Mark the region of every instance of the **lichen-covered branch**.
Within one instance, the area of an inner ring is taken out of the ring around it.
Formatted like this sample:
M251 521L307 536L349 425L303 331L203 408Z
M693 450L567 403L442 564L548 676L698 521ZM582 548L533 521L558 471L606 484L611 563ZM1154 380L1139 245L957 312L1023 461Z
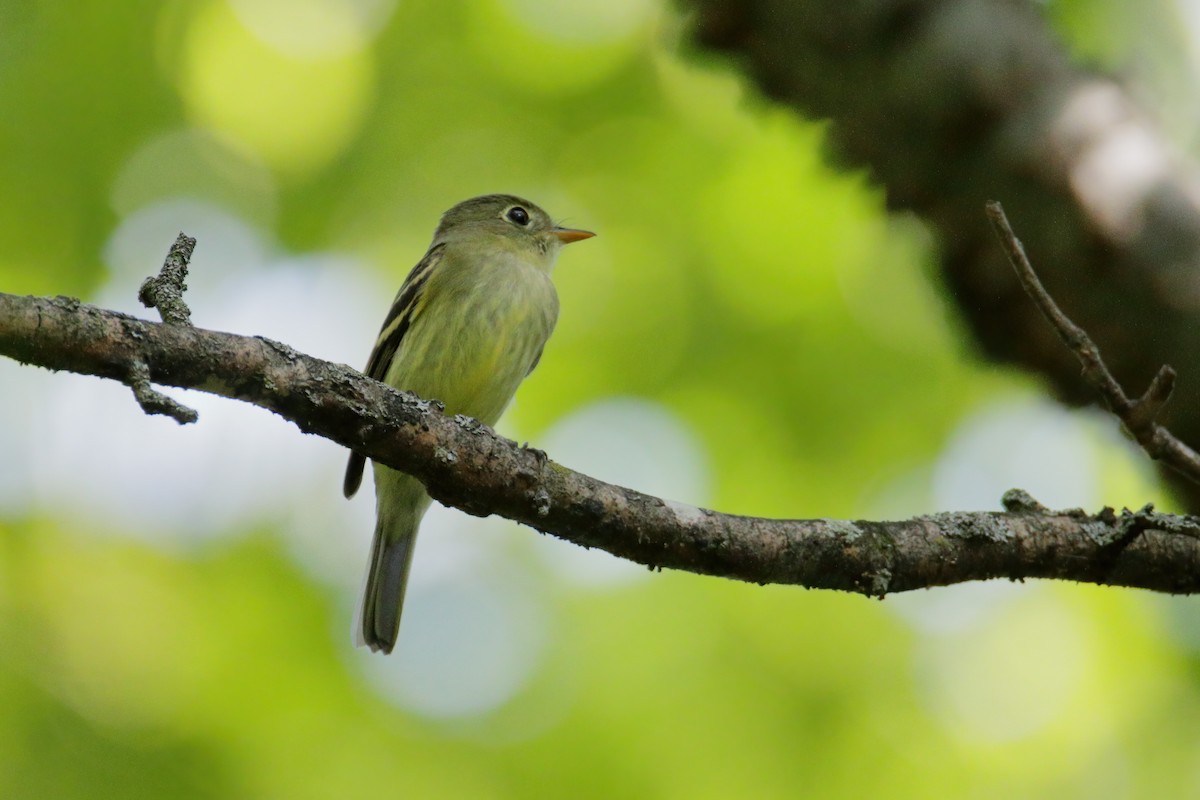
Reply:
M170 324L191 325L190 310L183 299L183 295L187 288L185 283L189 265L196 243L196 239L180 232L165 258L164 263L158 275L149 277L143 283L139 290L138 296L141 303L148 308L157 308L164 322Z
M664 567L761 583L783 583L856 592L872 596L979 579L1040 577L1139 587L1166 592L1200 593L1200 519L1156 514L1148 508L1135 513L1048 511L1019 491L1007 494L1005 512L943 513L900 521L776 520L722 514L653 497L571 471L467 418L442 416L437 405L394 390L346 366L319 360L267 339L142 320L66 298L22 297L0 293L0 353L24 363L124 381L136 364L145 364L154 383L196 389L262 406L295 423L304 432L320 435L420 478L437 500L476 515L498 514L587 547L595 547L651 567Z
M153 389L148 366L139 361L131 364L129 373L125 380L133 392L135 399L146 414L169 416L182 425L198 421L198 412Z

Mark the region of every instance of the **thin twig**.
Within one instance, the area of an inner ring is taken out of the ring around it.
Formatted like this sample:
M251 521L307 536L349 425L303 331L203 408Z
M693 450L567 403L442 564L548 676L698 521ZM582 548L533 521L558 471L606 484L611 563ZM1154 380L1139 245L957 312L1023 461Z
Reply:
M144 306L158 310L164 322L170 324L191 325L190 310L182 298L187 288L185 283L190 259L197 241L181 232L170 249L158 275L147 278L139 289L138 297Z
M146 414L169 416L182 425L197 422L199 413L191 408L183 405L166 395L154 389L151 384L149 367L143 361L136 361L131 365L126 382L130 387L139 405Z
M999 202L991 201L986 204L986 213L1025 291L1080 362L1084 379L1097 390L1108 406L1147 454L1172 468L1193 482L1200 483L1200 455L1179 440L1156 420L1169 399L1175 383L1176 373L1170 366L1163 365L1141 398L1131 400L1104 362L1099 349L1084 330L1070 320L1055 302L1039 279Z
M138 291L139 300L148 308L157 308L165 324L192 327L189 308L183 300L189 263L197 240L180 232L169 250L159 274L146 279ZM182 425L197 422L198 412L153 389L149 367L143 360L134 360L130 365L125 378L142 410L147 414L169 416Z

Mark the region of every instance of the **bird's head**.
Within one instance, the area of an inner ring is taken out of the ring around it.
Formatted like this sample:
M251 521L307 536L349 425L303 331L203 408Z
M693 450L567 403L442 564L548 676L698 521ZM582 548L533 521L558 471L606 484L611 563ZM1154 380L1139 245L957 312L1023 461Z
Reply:
M507 247L531 255L544 263L547 270L552 266L558 251L562 245L593 237L593 232L558 226L545 211L534 203L514 195L494 194L477 197L461 202L443 214L434 236L434 243L456 241L489 241L494 246Z

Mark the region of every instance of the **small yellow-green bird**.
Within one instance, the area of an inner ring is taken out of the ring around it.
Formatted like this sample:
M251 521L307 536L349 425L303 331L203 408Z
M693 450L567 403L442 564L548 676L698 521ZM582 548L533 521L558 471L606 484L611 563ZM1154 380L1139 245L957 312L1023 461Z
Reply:
M594 233L557 226L542 208L517 196L497 194L470 198L443 214L429 249L404 281L385 319L366 368L366 374L389 385L444 404L446 414L464 414L493 426L513 397L518 385L536 365L557 320L558 300L550 275L561 245L592 237ZM418 479L374 463L377 515L372 548L355 640L377 652L391 653L397 639L403 599L419 524L431 501ZM361 484L366 457L351 452L344 481L344 493L349 499Z

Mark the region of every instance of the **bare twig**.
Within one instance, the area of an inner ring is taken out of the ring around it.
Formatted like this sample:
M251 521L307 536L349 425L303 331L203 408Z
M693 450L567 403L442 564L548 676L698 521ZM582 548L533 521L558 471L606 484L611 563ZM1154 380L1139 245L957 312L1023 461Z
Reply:
M30 364L123 380L142 363L156 383L196 389L260 405L294 422L302 431L318 434L388 466L416 475L437 500L476 515L498 514L586 547L597 547L637 563L762 583L783 583L849 591L871 596L979 579L1040 577L1130 586L1177 593L1200 593L1200 519L1141 511L1137 513L1050 511L1021 491L1006 494L1007 512L944 513L891 522L818 519L777 520L729 515L649 496L571 471L467 418L445 416L438 405L394 390L343 365L322 361L265 339L140 320L65 298L19 297L0 293L0 353Z
M143 361L134 361L130 366L130 372L126 380L133 392L135 399L146 414L169 416L180 424L195 423L198 419L198 412L153 389L151 384L149 367Z
M183 299L189 262L197 240L180 232L170 249L157 276L148 277L139 289L138 297L144 306L158 310L165 324L191 327L190 310ZM123 380L129 385L139 405L146 414L170 416L180 424L195 423L199 417L196 411L153 389L151 383L149 366L143 361L134 359L129 365L128 373Z
M187 287L185 283L189 262L197 241L181 232L170 249L158 275L147 278L140 288L138 296L144 307L157 309L166 324L191 325L190 310L182 298Z
M986 205L986 213L1024 289L1067 346L1080 361L1084 379L1097 390L1105 402L1147 454L1167 465L1194 482L1200 483L1200 455L1180 441L1156 421L1173 390L1176 374L1170 366L1163 365L1144 394L1136 400L1131 400L1106 365L1098 348L1085 331L1070 320L1058 306L1040 281L1025 252L1022 244L1013 231L1000 203L993 200Z

